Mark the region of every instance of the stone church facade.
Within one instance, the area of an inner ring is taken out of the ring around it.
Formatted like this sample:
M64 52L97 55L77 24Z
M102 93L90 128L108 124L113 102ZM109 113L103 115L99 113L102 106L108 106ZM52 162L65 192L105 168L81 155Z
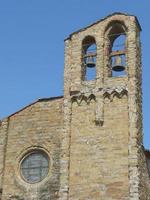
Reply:
M91 25L71 34L65 41L64 96L40 99L8 117L0 121L0 191L2 200L150 200L150 182L149 177L150 153L143 148L142 117L141 64L141 51L140 34L141 28L137 19L135 16L119 13L115 13ZM122 36L123 44L116 44L116 42Z

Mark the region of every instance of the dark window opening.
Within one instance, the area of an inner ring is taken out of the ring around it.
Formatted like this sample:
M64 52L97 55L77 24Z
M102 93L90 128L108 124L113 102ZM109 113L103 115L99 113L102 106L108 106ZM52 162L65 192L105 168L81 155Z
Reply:
M83 43L83 47L82 51L83 49L82 56L83 56L82 61L82 79L85 80L89 81L90 80L95 80L96 78L96 46L95 39L92 37L88 36L88 37L84 39Z

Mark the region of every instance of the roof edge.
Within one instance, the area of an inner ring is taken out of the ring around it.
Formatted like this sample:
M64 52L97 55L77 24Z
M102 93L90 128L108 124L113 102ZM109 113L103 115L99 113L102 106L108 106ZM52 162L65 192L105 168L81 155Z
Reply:
M33 102L27 105L15 112L11 114L6 117L5 117L2 119L0 121L1 122L8 118L9 118L20 112L33 105L39 102L50 101L60 99L64 97L65 96L57 96L55 97L41 98L40 98Z
M110 14L103 18L99 20L98 20L95 22L91 24L90 24L87 26L71 33L69 36L64 39L64 41L71 39L71 38L73 35L85 30L90 27L96 24L98 24L98 23L103 21L110 17L114 16L115 15L122 15L135 17L136 22L141 32L142 30L142 29L138 19L135 15L131 15L127 13L117 12L113 12L115 13Z

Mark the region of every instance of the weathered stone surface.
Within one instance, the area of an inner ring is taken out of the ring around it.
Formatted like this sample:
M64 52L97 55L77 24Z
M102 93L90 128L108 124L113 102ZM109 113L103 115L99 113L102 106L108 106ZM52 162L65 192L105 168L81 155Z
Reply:
M92 25L70 35L65 41L65 60L64 83L64 97L47 99L42 99L30 105L18 112L1 121L0 130L0 184L2 200L73 200L150 200L150 183L146 160L143 145L142 118L141 64L140 27L137 20L134 16L118 13L116 13ZM122 77L111 77L111 73L109 53L110 43L108 39L111 29L116 22L126 30L126 53L127 75ZM43 181L34 184L30 184L24 181L20 172L20 162L28 152L32 152L32 150L43 150L49 155L50 161L50 167L48 175ZM95 38L97 49L96 80L88 81L83 80L82 45L82 41L87 36L91 36Z
M5 168L3 176L2 199L21 199L25 200L36 199L57 199L57 197L60 185L60 161L61 141L63 129L63 102L61 97L60 99L47 101L40 101L34 104L15 114L8 119L8 126L7 131L8 137L6 145L5 154ZM36 184L29 184L24 181L21 177L19 165L20 161L25 153L33 149L43 149L49 154L50 158L50 172L47 178L40 183Z

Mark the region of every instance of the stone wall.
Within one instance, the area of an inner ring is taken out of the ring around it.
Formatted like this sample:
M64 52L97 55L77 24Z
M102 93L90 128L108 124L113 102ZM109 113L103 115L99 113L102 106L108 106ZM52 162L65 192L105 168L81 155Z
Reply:
M146 158L144 151L144 149L142 146L139 152L139 168L140 174L139 172L140 182L139 186L140 190L140 200L150 200L150 174L149 174L147 165Z
M63 103L62 98L54 100L41 100L36 103L29 106L23 110L9 117L9 124L7 130L7 142L5 150L5 160L4 164L5 166L3 182L3 188L2 199L5 200L11 199L15 200L33 200L31 199L41 200L58 199L58 193L60 185L60 162L61 140L63 128ZM50 158L50 170L48 176L42 182L35 184L30 184L24 181L21 176L20 167L20 161L26 153L35 149L39 150L40 149L46 151ZM5 128L3 124L3 130ZM3 135L6 133L3 131ZM6 122L1 122L4 124Z
M6 153L6 145L7 139L8 123L8 119L4 119L4 120L0 122L0 194L1 196L3 185L4 169L5 166L4 161Z
M127 96L123 95L121 99L117 96L113 96L112 100L110 96L105 97L104 104L104 122L103 126L95 125L95 112L94 112L96 104L93 98L88 104L87 101L83 99L79 104L74 101L72 105L71 141L70 150L69 195L69 200L78 199L92 199L96 200L100 199L112 199L114 200L127 199L129 191L128 190L129 186L128 179L128 122Z

